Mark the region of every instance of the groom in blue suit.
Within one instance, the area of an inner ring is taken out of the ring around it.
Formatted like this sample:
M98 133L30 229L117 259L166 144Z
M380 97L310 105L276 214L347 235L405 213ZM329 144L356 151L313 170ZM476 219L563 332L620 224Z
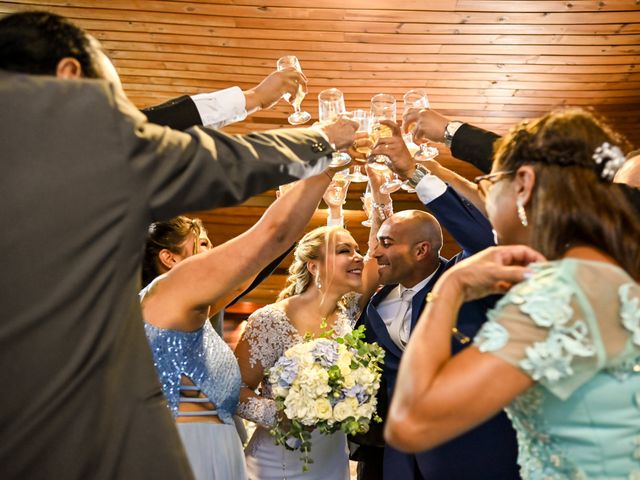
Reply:
M387 391L381 392L383 404L392 397L402 353L411 333L426 303L428 294L440 276L460 260L494 244L491 226L485 217L473 206L437 177L426 175L416 186L417 194L425 205L435 216L416 210L403 211L391 216L383 223L378 232L378 244L370 254L378 263L380 282L385 285L374 295L359 321L366 326L367 341L379 343L386 351L383 376ZM472 479L501 480L520 479L516 462L517 448L515 434L505 414L500 413L475 429L439 447L417 454L405 454L387 445L383 449L375 446L361 446L359 453L359 476L360 480L380 478L373 470L379 470L380 458L383 458L383 479L468 480ZM493 304L492 299L467 302L461 309L456 327L452 332L452 350L454 354L467 347L486 318L486 312ZM442 238L441 223L464 249L450 260L440 256Z

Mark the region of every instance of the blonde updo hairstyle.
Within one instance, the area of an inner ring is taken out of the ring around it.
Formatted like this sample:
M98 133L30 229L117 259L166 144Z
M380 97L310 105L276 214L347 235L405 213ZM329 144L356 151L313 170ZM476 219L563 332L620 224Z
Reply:
M289 268L289 275L287 279L285 287L280 293L278 297L278 301L303 293L308 287L313 278L307 267L309 261L320 259L323 252L323 248L329 239L333 237L338 231L347 231L340 227L335 226L331 227L323 226L315 229L307 233L299 242L294 251L294 259Z

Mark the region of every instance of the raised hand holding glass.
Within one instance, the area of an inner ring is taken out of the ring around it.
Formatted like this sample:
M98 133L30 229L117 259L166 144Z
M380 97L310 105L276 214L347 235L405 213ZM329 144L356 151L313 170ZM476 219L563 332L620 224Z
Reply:
M298 88L294 96L287 92L283 96L284 100L291 104L294 108L294 112L288 118L289 123L293 125L298 125L306 123L311 119L311 115L305 111L301 111L301 104L306 94L305 88L302 84L298 84ZM287 68L293 68L302 74L301 66L296 56L288 55L290 56L283 56L277 60L277 71L285 70Z
M319 122L329 122L335 120L338 116L346 113L344 97L341 91L335 88L331 88L320 92L318 96ZM332 155L332 160L329 166L334 168L346 165L351 162L351 158L346 152L337 152Z
M428 109L430 106L426 90L422 89L413 89L406 92L403 98L404 104L404 113L406 113L409 109L414 108ZM419 145L419 150L414 155L417 161L431 159L436 157L439 153L437 148L429 145L427 141ZM415 129L415 124L408 125L405 131L411 132Z

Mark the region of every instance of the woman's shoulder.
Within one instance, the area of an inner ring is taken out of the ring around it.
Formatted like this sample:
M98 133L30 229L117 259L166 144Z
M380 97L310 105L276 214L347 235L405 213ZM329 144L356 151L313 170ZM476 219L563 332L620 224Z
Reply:
M267 328L271 330L275 329L290 328L290 321L285 309L288 303L288 299L286 299L275 303L266 305L256 310L249 316L247 324L247 329L258 329Z
M626 271L617 265L606 262L573 258L564 258L558 260L529 264L532 274L528 279L514 286L503 298L502 303L521 303L527 298L541 296L561 298L567 301L571 295L579 291L587 298L600 299L609 292L615 292L624 285L636 283Z

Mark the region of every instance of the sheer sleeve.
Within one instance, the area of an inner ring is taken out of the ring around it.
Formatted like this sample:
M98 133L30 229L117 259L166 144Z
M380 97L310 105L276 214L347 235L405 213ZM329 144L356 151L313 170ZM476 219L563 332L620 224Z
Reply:
M271 398L269 389L264 380L268 370L293 343L294 329L287 319L285 313L281 310L271 305L256 311L249 317L246 328L236 348L236 354L240 367L243 384L240 394L240 401L237 412L239 416L267 428L275 425L277 411L275 401Z
M564 260L535 266L535 275L531 279L513 287L488 315L488 320L476 336L475 345L480 351L489 352L522 370L561 399L566 399L580 386L590 379L602 368L613 366L637 354L640 343L640 314L638 310L638 287L621 269L605 264Z

